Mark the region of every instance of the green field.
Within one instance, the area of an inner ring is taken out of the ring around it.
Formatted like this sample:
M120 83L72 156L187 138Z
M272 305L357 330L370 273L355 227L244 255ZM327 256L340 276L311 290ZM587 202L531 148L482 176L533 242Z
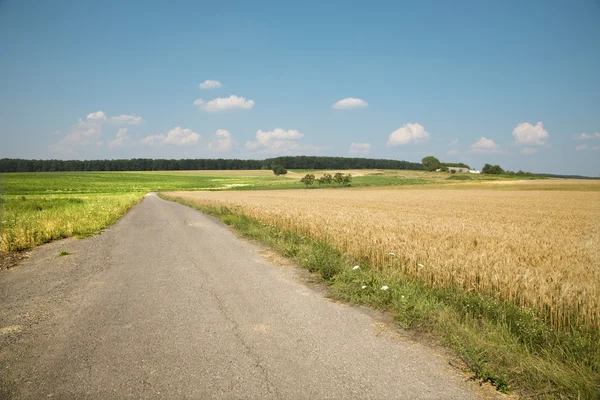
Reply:
M283 180L274 176L268 171L247 172L242 174L236 171L227 171L228 175L213 171L213 174L177 172L68 172L46 173L6 173L1 175L2 195L0 246L0 252L11 252L25 250L50 241L73 236L82 237L94 234L112 224L142 199L144 194L154 191L179 190L223 190L258 185L265 185Z
M94 234L113 223L150 192L185 190L189 191L206 190L258 190L281 189L306 189L299 179L306 173L314 173L317 177L326 172L334 173L338 171L291 170L287 175L278 177L269 170L250 171L172 171L150 172L56 172L34 173L4 173L0 175L1 201L1 215L0 252L5 253L26 250L49 241L73 236L82 237ZM515 176L465 175L458 176L447 173L430 173L422 171L390 170L353 170L340 172L353 174L352 187L429 185L470 184L493 182L500 180L515 181ZM321 186L315 183L314 188L338 187L334 184Z

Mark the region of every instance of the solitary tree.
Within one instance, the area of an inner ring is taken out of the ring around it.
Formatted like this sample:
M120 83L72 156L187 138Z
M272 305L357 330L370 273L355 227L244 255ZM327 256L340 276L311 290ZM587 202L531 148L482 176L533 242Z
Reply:
M306 175L299 181L306 185L307 188L315 183L315 176L312 174L308 174Z
M440 168L442 166L441 165L440 161L436 158L432 156L428 156L422 159L422 163L424 170L429 171L434 171Z
M504 170L498 165L485 164L481 172L485 174L504 174Z
M278 175L283 175L287 174L288 171L283 166L279 165L275 165L272 169L275 175L280 176Z

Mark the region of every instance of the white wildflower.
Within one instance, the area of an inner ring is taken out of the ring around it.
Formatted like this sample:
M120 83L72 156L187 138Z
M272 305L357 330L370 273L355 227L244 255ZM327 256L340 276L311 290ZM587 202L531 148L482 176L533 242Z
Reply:
M424 268L424 265L422 264L418 264L418 266L420 269Z
M384 291L389 289L390 288L386 285L385 285L381 287L381 290L385 290Z
M357 265L352 268L353 270L357 270L361 268Z
M360 288L363 289L364 289L368 286L364 285Z

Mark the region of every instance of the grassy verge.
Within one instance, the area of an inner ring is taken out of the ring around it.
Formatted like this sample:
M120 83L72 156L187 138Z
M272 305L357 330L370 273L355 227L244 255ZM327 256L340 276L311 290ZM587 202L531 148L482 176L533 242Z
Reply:
M218 171L202 172L195 173L175 172L58 172L36 173L8 173L0 174L0 256L6 257L10 253L26 250L51 241L74 236L84 237L98 233L115 222L143 198L144 194L151 191L166 190L223 190L248 186L258 183L266 184L277 180L259 171L252 176L241 175L235 171L227 171L228 176Z
M5 253L26 250L50 241L74 236L83 237L95 234L114 223L132 207L143 198L143 194L120 194L118 195L74 195L66 196L62 195L42 196L37 195L29 196L5 196L2 204L0 240L0 252Z
M225 223L238 229L243 235L267 244L285 256L295 259L299 265L321 276L331 287L337 297L352 303L366 305L392 313L401 326L418 334L441 341L459 354L473 371L475 378L493 383L499 391L517 393L524 397L551 398L595 399L600 397L600 364L599 335L596 331L568 333L555 331L547 326L532 310L521 308L457 288L433 289L417 279L403 274L396 269L372 269L368 260L351 259L326 243L313 240L248 217L226 207L214 208L168 196L160 195L165 199L179 202L215 216ZM359 265L360 269L353 269L353 265Z

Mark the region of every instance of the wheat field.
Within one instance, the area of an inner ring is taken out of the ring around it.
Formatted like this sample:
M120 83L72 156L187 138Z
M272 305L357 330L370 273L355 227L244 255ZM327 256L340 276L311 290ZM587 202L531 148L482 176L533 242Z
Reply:
M171 195L211 206L227 206L266 223L331 243L342 251L355 257L369 259L374 268L391 268L408 275L418 277L434 287L459 286L525 307L536 308L553 327L568 330L572 327L600 327L600 191L498 191L486 189L464 190L381 189L359 190L355 189L236 192L176 192Z

